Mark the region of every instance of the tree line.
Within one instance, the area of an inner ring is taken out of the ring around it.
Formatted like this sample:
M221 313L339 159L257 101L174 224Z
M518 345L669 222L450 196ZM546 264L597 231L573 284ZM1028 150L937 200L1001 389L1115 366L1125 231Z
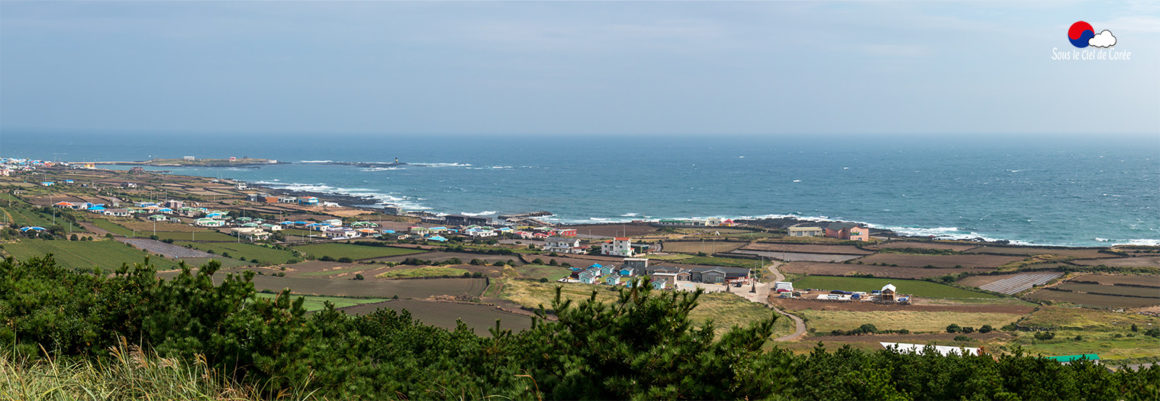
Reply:
M498 324L486 333L475 333L463 324L451 331L424 325L408 313L386 309L362 316L349 316L330 307L308 315L287 290L272 299L256 298L251 273L229 274L217 285L212 279L220 266L214 261L195 270L183 265L180 274L162 281L150 264L123 265L112 274L59 267L50 256L18 262L10 258L0 261L0 350L8 358L38 358L46 351L56 357L101 360L124 341L175 359L198 360L242 383L254 384L273 399L278 393L310 391L333 399L474 399L494 397L527 400L554 399L763 399L776 400L865 399L888 400L929 399L1012 400L1160 399L1160 368L1112 371L1084 360L1065 365L1018 351L1006 356L940 356L933 352L917 355L884 350L868 352L845 347L829 351L819 344L811 353L799 355L768 344L776 316L714 336L713 324L695 325L689 318L700 293L654 291L644 282L622 290L615 301L601 304L592 297L577 303L557 296L551 306L554 320L541 308L530 329L515 333Z

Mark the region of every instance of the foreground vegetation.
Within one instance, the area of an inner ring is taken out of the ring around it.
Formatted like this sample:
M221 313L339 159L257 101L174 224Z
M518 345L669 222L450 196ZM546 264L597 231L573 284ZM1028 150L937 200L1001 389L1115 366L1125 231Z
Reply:
M866 352L845 348L830 353L820 347L805 356L779 349L763 350L774 327L774 316L716 335L713 324L695 325L689 317L700 301L700 293L654 292L646 284L611 292L599 303L594 295L579 301L553 298L554 321L542 310L530 329L517 333L496 326L485 339L462 326L450 331L416 323L408 313L383 310L354 318L327 307L307 316L301 299L293 300L286 291L271 299L256 297L250 275L232 275L216 286L211 278L218 268L213 262L193 273L187 268L170 280L159 281L152 266L122 266L113 276L58 267L50 258L32 258L19 263L7 258L0 265L0 350L6 361L5 381L0 391L20 400L26 385L7 376L49 381L36 395L68 386L73 372L116 363L120 347L137 347L184 366L166 374L176 383L187 382L186 371L211 373L207 377L231 377L231 386L253 389L253 397L305 394L333 399L679 399L1061 399L1160 399L1160 368L1113 372L1085 361L1067 365L1024 355L1017 347L1012 355L941 357L930 351L925 355L900 354L889 351ZM64 359L78 368L42 376L32 374ZM212 398L170 389L157 389L154 398ZM131 384L137 372L96 369ZM140 393L127 393L124 398L141 398ZM40 360L47 352L54 362ZM201 393L221 391L215 386Z

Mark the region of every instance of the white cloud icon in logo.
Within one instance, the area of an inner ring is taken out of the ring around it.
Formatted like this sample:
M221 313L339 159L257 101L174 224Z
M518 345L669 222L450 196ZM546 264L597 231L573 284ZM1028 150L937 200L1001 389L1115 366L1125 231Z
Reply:
M1088 43L1090 46L1103 48L1110 47L1114 46L1117 42L1116 37L1108 30L1104 30L1091 38Z

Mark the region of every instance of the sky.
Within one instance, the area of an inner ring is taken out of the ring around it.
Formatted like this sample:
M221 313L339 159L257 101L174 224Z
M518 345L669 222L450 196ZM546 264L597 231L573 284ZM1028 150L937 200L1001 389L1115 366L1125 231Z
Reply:
M995 134L1160 136L1160 2L989 1L955 2L371 2L149 2L0 1L0 136L58 132L81 133L361 134L710 135L910 134L917 135ZM1053 51L1071 52L1067 29L1078 20L1088 21L1096 31L1111 30L1119 41L1104 53L1131 53L1130 60L1052 60Z

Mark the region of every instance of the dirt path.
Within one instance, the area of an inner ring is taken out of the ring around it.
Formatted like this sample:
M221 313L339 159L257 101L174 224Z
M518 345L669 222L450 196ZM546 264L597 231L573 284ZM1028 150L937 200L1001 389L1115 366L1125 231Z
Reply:
M793 320L795 327L795 332L791 334L774 339L779 342L794 341L799 339L806 334L806 327L802 319L783 310L771 304L776 312ZM785 276L777 269L782 263L778 261L773 261L773 263L768 267L769 271L773 274L775 281L785 281ZM762 302L769 304L768 297L770 288L767 284L765 296L762 300Z

